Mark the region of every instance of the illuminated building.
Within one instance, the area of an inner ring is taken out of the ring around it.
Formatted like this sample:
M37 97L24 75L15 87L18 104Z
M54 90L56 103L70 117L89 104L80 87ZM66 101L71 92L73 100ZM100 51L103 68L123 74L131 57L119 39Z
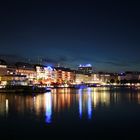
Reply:
M5 86L6 84L11 85L27 85L27 79L26 75L22 75L16 72L17 71L17 67L14 65L7 65L6 69L6 73L3 77L2 75L2 80L5 81Z
M0 76L3 75L7 74L7 65L5 61L4 60L0 60Z
M75 83L78 84L85 83L89 83L89 75L78 73L80 72L76 72L75 79Z
M3 78L7 73L7 65L5 61L4 60L0 60L0 85L5 85L6 83L5 79Z
M76 74L75 79L75 83L78 84L84 83L87 84L99 84L100 85L104 83L107 83L110 79L111 78L109 74L92 74L90 75L86 74L82 74L77 71Z
M85 83L89 84L94 83L100 83L101 82L99 76L99 74L89 74L91 75L87 74L83 74L82 72L76 71L75 82L77 84Z
M99 75L99 80L104 83L110 82L111 78L110 79L110 75L111 74L107 73L100 72Z
M6 84L11 85L27 85L28 84L27 79L25 75L6 75L2 77L2 80L7 82L6 83Z
M68 68L56 67L55 70L56 68L56 73L57 83L62 84L72 84L75 80L75 72L72 70Z
M7 65L5 68L4 72L1 76L1 85L8 85L6 84L11 85L27 85L27 80L26 75L21 75L16 73L16 67L15 66Z
M100 79L99 78L99 74L91 74L89 77L89 82L87 83L99 83L97 84L101 83Z
M139 72L127 71L127 72L119 74L119 80L139 80L140 78L140 73Z
M37 77L36 78L39 84L45 84L49 86L52 85L50 84L56 81L56 79L55 81L56 77L56 74L55 69L49 66L46 67L46 66L37 65L36 68Z
M78 71L84 74L92 74L93 70L93 68L91 64L82 65L80 64L78 68Z
M33 65L26 63L19 62L15 64L16 66L16 72L15 70L16 75L19 75L26 76L27 80L28 80L28 84L34 84L34 83L36 79L36 71L34 65Z

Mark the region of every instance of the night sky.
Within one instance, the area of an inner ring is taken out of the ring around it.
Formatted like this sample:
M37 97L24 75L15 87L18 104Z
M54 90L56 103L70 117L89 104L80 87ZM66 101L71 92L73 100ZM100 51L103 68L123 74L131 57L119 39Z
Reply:
M66 64L66 66L76 67L79 64L91 63L97 70L108 71L115 71L119 72L123 71L128 70L140 71L140 2L133 0L134 1L125 0L82 0L78 1L74 0L67 1L57 0L43 1L39 0L25 1L6 1L0 4L0 56L6 56L23 57L33 59L42 58L49 63L59 63Z

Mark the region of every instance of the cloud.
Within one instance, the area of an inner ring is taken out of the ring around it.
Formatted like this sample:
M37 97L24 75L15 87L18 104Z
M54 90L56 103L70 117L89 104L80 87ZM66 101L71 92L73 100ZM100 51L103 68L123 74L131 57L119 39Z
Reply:
M46 65L48 64L51 65L49 64L54 65L60 64L61 65L66 65L70 63L71 59L65 56L60 56L56 58L48 57L41 58L41 62L42 64L46 64Z
M8 63L14 63L20 61L25 62L23 61L27 62L27 59L23 57L18 55L13 55L15 54L11 55L13 54L0 54L0 59L2 59L6 61Z
M118 71L122 70L126 71L124 70L138 71L140 69L140 65L139 63L140 61L137 57L134 61L134 59L126 59L128 58L123 59L123 60L118 57L114 58L109 57L105 59L96 59L96 61L95 61L97 69L99 68L100 70L102 69L114 71Z
M118 67L128 67L128 64L121 62L109 61L105 61L101 63L107 64Z

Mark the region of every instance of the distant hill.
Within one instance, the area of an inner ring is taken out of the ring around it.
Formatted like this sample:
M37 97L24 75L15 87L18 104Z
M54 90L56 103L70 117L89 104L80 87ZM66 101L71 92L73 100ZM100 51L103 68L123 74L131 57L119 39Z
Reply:
M23 62L30 63L34 63L34 61L30 59L22 57L23 56L14 55L0 54L0 60L4 60L7 64L15 64L17 62Z

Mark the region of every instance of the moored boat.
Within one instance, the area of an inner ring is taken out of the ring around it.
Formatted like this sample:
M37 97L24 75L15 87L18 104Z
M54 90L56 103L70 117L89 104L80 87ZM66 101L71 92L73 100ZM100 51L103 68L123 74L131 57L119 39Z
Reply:
M25 94L32 93L42 93L49 92L52 90L45 87L30 86L20 86L16 85L18 86L13 85L15 86L12 85L8 86L10 85L6 86L5 88L1 88L0 91L0 93L27 93Z

